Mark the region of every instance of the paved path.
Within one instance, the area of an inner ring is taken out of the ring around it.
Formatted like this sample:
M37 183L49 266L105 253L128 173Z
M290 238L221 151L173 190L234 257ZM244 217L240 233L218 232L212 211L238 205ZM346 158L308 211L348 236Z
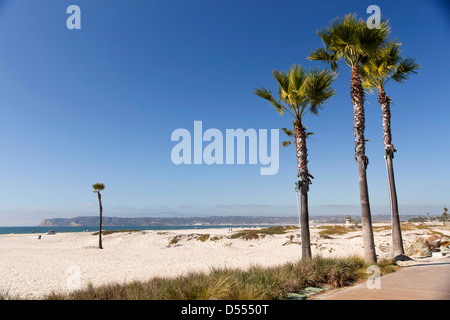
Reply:
M408 266L403 269L379 278L380 284L380 289L369 289L366 282L357 285L352 287L341 289L335 292L326 293L316 297L316 299L335 300L450 300L450 257L435 259L425 259L417 261L412 265ZM375 281L370 283L374 285Z

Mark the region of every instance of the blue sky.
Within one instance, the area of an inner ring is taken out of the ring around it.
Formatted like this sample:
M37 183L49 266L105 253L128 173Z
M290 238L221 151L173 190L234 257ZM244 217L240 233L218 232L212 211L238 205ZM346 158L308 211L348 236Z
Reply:
M393 142L397 149L394 162L400 214L441 214L443 206L450 206L449 139L450 93L448 85L450 43L449 6L443 1L224 1L78 0L8 1L0 0L0 149L0 225L37 225L43 218L97 215L97 198L91 191L92 183L103 182L107 186L103 194L105 215L129 217L149 216L254 215L297 215L293 184L296 179L296 161L293 147L280 149L280 169L275 176L260 176L260 165L173 165L170 155L175 143L171 141L171 133L179 127L193 131L194 120L202 120L204 129L274 129L289 126L292 120L287 116L280 117L268 103L251 92L262 85L276 91L272 69L286 70L296 62L308 67L325 66L305 59L312 50L322 45L316 32L336 17L352 12L367 20L366 7L375 3L392 23L392 36L403 42L403 56L415 56L423 68L402 85L390 83L386 90L392 100L392 118ZM354 157L353 110L349 95L349 71L343 66L335 84L336 93L317 118L309 115L303 123L316 134L308 141L309 169L315 178L309 192L310 214L360 214L357 169ZM381 112L375 96L367 95L366 122L367 155L370 161L367 174L373 214L388 214L389 210L381 126ZM66 8L73 3L81 7L81 30L68 30Z

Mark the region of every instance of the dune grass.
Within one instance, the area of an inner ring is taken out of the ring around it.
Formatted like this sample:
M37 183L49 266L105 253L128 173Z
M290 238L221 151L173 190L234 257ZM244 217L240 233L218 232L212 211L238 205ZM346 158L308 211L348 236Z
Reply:
M102 230L102 235L109 235L117 233L132 233L142 231L140 230ZM93 236L95 236L99 235L99 231L92 233Z
M321 238L328 239L332 239L331 235L341 235L345 234L349 232L358 231L359 229L353 226L348 227L337 225L329 225L325 226L319 226L318 229L323 229L318 233Z
M298 227L292 226L272 226L274 227L269 227L258 229L250 229L238 231L233 234L229 236L229 239L236 239L240 238L244 240L250 240L263 238L267 235L284 234L289 230L295 229L299 229Z
M173 278L153 278L146 281L135 281L121 284L115 283L96 287L89 285L85 288L66 294L53 293L43 298L50 300L188 300L273 300L286 299L287 293L294 292L299 292L306 287L315 286L323 286L335 288L351 284L367 277L366 271L368 266L362 258L356 256L347 258L325 258L318 256L311 259L270 267L253 266L245 270L228 268L212 268L209 273L199 272L191 272L186 275ZM382 262L378 265L383 273L394 272L395 268L388 262Z

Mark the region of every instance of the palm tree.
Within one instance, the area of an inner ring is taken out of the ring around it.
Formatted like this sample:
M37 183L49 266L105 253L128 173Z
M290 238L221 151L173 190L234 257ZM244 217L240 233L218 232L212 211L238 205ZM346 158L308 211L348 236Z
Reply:
M368 163L368 159L365 154L365 142L364 133L365 129L364 92L358 67L367 60L388 37L390 29L386 21L381 21L379 28L369 29L364 20L359 20L353 15L348 15L343 18L338 18L333 20L328 27L317 32L320 37L325 47L317 49L311 53L308 59L313 60L319 60L328 63L334 71L338 71L338 63L343 63L350 67L351 71L350 90L350 94L354 110L355 156L358 168L359 184L362 222L363 230L363 241L365 260L371 264L377 261L373 234L366 171Z
M103 249L102 244L102 214L103 210L102 206L101 195L100 191L104 190L105 186L103 183L96 183L92 186L94 190L94 191L92 192L97 193L98 197L99 205L100 216L99 229L99 248L102 249Z
M385 42L377 51L377 54L372 56L362 67L360 71L363 81L362 85L372 93L374 88L378 90L378 101L381 106L385 154L390 200L392 227L392 234L393 252L394 256L404 254L403 242L402 237L394 175L393 164L394 152L397 151L392 143L391 126L390 97L386 94L385 89L387 82L391 79L396 82L401 83L405 82L410 74L416 74L420 66L416 63L414 58L409 57L404 59L400 56L401 52L400 44L395 41Z
M309 113L316 115L329 98L334 95L335 90L331 88L336 76L328 70L322 70L318 68L307 71L301 65L293 65L288 72L283 72L276 70L273 71L273 75L278 84L278 89L279 101L275 100L270 90L263 88L254 90L254 93L267 100L275 107L277 112L281 115L286 112L295 119L294 134L296 149L298 176L301 185L300 189L301 199L301 227L302 259L307 259L312 257L310 243L309 224L308 195L309 185L313 176L308 172L307 162L306 132L302 122L305 115Z

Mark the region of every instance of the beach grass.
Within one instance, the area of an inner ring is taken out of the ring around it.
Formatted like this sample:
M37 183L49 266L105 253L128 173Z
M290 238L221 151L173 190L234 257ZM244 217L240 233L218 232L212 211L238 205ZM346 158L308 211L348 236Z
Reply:
M250 229L238 231L233 234L228 238L231 239L236 239L240 238L244 240L252 240L262 238L266 236L266 235L270 235L285 234L287 231L295 229L299 229L298 227L294 226L272 226L274 227L269 227L258 229Z
M352 226L348 227L337 225L329 225L325 226L319 226L318 229L323 229L318 233L320 237L325 239L329 239L333 238L330 236L335 235L341 235L345 234L349 232L358 231L357 227Z
M126 283L113 283L96 287L90 284L84 288L67 294L52 293L43 298L47 300L181 300L279 300L286 299L288 293L296 293L307 287L323 286L333 288L345 286L362 280L368 277L366 271L368 266L361 257L355 256L344 258L326 258L318 256L311 259L307 259L272 267L253 266L247 269L219 268L211 268L210 272L191 272L182 276L171 278L156 277L145 281L134 281ZM392 272L397 269L388 261L380 261L378 265L383 275Z
M102 230L102 235L109 235L119 233L129 233L138 232L142 230ZM93 236L97 236L99 235L99 231L92 233Z

